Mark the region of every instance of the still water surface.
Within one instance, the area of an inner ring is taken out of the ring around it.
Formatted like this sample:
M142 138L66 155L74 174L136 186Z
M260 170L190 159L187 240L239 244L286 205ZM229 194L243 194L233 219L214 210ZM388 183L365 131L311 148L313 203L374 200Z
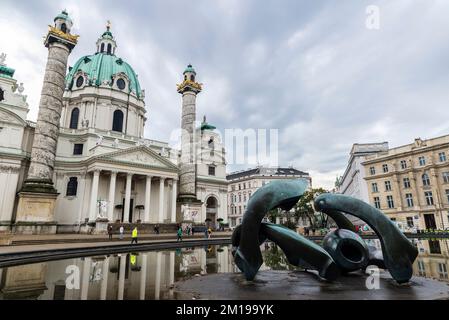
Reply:
M140 300L176 299L176 294L173 290L173 283L193 276L218 273L228 273L239 272L233 261L230 246L224 245L156 251L70 259L19 266L0 269L0 299L78 300L125 300L129 299ZM414 264L414 275L448 282L449 250L449 240L445 239L423 240L413 240L419 251L419 255ZM265 243L262 247L264 263L260 270L292 270L296 268L287 263L282 251L276 245ZM370 244L380 248L379 240L365 240Z

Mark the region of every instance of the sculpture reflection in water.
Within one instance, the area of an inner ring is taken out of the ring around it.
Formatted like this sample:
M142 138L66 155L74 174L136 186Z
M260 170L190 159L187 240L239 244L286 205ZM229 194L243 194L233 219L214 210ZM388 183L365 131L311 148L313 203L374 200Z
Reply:
M306 190L308 185L306 180L300 179L293 180L274 181L260 188L250 199L241 224L234 231L232 236L233 254L235 263L249 281L254 279L263 262L260 245L270 239L282 249L290 264L307 269L317 270L320 277L331 281L336 279L339 275L366 268L371 264L388 270L393 278L399 283L409 282L413 272L412 265L418 254L417 249L381 211L357 199L348 196L337 194L322 194L315 199L314 204L315 209L330 216L339 228L330 232L324 237L322 246L300 235L294 231L282 226L261 221L270 210L278 208L289 210L295 205ZM368 246L364 241L355 231L355 227L345 214L356 216L368 224L378 236L381 243L381 250Z

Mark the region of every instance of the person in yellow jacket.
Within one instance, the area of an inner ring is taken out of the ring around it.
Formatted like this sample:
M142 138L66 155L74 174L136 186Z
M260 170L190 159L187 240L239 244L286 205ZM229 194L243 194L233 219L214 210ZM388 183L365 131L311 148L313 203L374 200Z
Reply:
M132 239L131 243L132 245L135 241L136 245L138 242L138 231L136 226L132 231Z

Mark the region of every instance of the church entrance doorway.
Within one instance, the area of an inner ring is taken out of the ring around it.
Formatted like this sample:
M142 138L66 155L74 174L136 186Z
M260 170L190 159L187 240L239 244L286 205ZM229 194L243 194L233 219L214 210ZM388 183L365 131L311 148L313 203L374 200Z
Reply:
M123 198L123 202L121 218L121 222L128 222L132 223L133 221L133 215L134 199L130 199L130 206L129 211L126 216L125 213L125 198ZM129 219L125 221L125 218Z
M213 229L216 227L217 223L217 218L218 202L216 198L212 196L207 199L206 204L206 224L208 228L212 228Z

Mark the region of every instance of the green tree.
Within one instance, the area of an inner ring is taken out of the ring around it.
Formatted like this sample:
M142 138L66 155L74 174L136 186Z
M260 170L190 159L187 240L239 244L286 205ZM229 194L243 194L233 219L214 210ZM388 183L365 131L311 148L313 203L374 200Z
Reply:
M297 224L300 219L307 219L309 222L311 227L316 229L323 228L327 228L329 221L328 216L320 212L315 212L313 206L313 201L318 195L329 192L322 188L316 188L305 192L296 205L295 205L293 214Z

